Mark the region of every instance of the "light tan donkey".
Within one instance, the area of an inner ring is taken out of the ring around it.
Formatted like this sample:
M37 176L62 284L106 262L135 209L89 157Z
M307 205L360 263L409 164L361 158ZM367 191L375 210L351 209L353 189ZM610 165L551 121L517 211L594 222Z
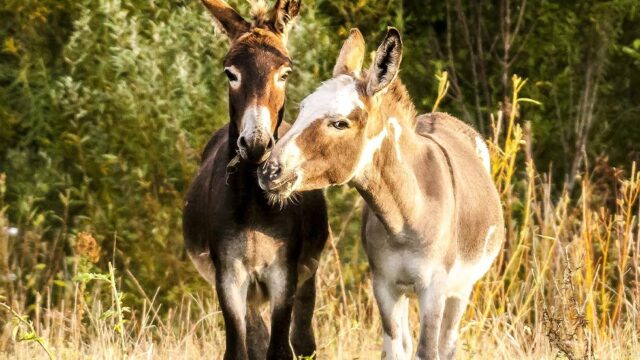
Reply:
M474 285L488 270L501 248L504 237L504 221L498 194L491 179L488 150L482 138L470 127L447 114L436 113L417 116L406 89L397 77L402 55L402 43L398 30L390 28L368 71L361 71L365 50L365 43L359 31L354 29L342 48L332 77L301 103L299 115L291 130L276 144L268 161L259 172L259 184L275 200L283 201L293 193L347 183L354 185L368 204L364 212L362 236L372 271L374 290L384 329L383 359L408 359L414 354L408 323L408 294L416 293L420 304L421 330L415 359L452 359L455 352L459 324Z

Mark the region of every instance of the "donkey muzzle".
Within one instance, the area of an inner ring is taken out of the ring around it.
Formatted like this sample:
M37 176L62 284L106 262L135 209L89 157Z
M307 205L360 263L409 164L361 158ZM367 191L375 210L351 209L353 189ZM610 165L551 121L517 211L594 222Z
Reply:
M256 164L259 164L265 161L269 156L273 147L275 142L272 136L256 136L248 137L242 134L238 139L238 147L240 155L243 159Z
M288 194L292 192L294 185L298 179L298 175L294 172L285 172L280 164L275 161L267 161L258 171L258 178L260 187L267 192L277 194Z

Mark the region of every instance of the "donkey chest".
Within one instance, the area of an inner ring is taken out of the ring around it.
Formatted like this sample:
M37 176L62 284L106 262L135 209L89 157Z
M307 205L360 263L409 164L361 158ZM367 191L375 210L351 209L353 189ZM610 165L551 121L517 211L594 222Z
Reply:
M441 274L447 270L443 255L448 249L441 239L440 231L435 231L423 234L409 231L404 233L393 235L388 233L380 221L375 217L370 217L366 224L366 241L365 248L371 264L374 276L385 280L388 285L403 293L413 293L429 284L434 275Z
M286 254L288 242L287 238L271 231L256 229L239 231L226 234L220 245L220 255L222 262L232 261L237 264L240 263L249 273L258 275L271 266L277 265L283 263Z

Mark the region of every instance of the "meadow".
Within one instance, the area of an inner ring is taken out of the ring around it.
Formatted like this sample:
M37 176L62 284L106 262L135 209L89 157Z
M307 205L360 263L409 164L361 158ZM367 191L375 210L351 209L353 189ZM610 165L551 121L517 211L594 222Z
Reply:
M200 4L180 1L8 1L1 5L0 104L0 359L179 359L222 358L224 347L224 323L213 289L198 276L183 249L180 216L186 188L198 167L200 153L211 133L227 120L226 85L220 68L227 42L214 31ZM640 32L635 1L585 2L578 7L547 2L501 1L499 6L453 1L428 4L430 15L417 12L421 2L307 1L290 43L297 66L289 81L288 121L294 120L298 101L330 74L340 42L351 26L360 25L370 48L392 23L406 33L406 53L401 74L421 111L446 111L474 125L484 134L492 154L493 178L501 196L506 218L507 238L500 256L475 288L461 326L457 359L634 359L640 357L640 194L638 96L633 90L640 83ZM328 189L333 242L326 246L320 266L314 326L318 348L317 359L370 359L380 357L382 332L365 255L359 241L361 200L356 191L346 186ZM413 298L411 320L417 338L417 305ZM498 25L485 22L492 12L502 14ZM481 57L482 49L501 55ZM245 2L231 2L246 11ZM484 31L467 31L477 24ZM441 30L442 22L456 24Z

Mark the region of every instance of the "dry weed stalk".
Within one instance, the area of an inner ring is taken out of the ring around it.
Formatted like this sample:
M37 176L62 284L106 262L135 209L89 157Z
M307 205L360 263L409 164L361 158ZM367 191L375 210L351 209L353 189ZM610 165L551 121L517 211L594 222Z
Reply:
M640 311L639 262L640 246L638 226L640 178L634 164L629 175L613 169L606 182L598 169L607 167L597 163L593 171L583 175L580 198L564 189L553 189L552 174L540 174L531 160L531 132L520 125L518 106L533 100L519 97L526 81L513 77L514 92L492 119L493 135L490 141L494 178L503 200L508 236L501 254L490 271L476 286L461 331L460 358L506 358L539 359L562 355L570 359L633 358L640 353L640 344L637 339L640 323L636 319ZM159 303L157 290L151 297L125 266L122 271L129 276L122 280L112 267L101 270L98 262L100 250L90 233L78 233L76 238L73 275L93 274L110 285L85 286L71 280L65 289L49 282L39 288L19 275L16 283L15 308L35 309L34 328L65 359L136 357L141 358L207 358L221 356L224 345L223 321L213 290L203 284L195 290L187 285L171 302ZM365 358L379 357L381 326L366 266L360 258L361 248L355 239L350 261L339 262L338 246L350 233L348 225L358 214L359 203L354 200L343 210L348 216L338 219L336 229L340 229L333 246L321 260L314 325L318 347L318 359ZM39 357L40 349L18 343L7 349L0 341L0 356ZM122 298L121 281L140 295L137 302ZM20 240L39 239L43 230L34 225L30 235L21 235ZM8 264L13 271L29 259L14 255ZM419 315L414 307L411 313L414 335L418 332ZM438 98L445 99L446 78L441 75ZM68 311L68 304L74 304L76 311Z
M586 317L582 310L577 298L576 289L573 282L573 278L577 269L572 268L569 257L565 252L565 266L562 283L559 287L556 281L553 281L557 291L552 298L561 300L557 302L549 307L543 302L543 312L542 323L546 331L546 335L551 345L557 348L559 352L565 356L570 360L576 360L580 359L589 360L593 359L592 340Z

